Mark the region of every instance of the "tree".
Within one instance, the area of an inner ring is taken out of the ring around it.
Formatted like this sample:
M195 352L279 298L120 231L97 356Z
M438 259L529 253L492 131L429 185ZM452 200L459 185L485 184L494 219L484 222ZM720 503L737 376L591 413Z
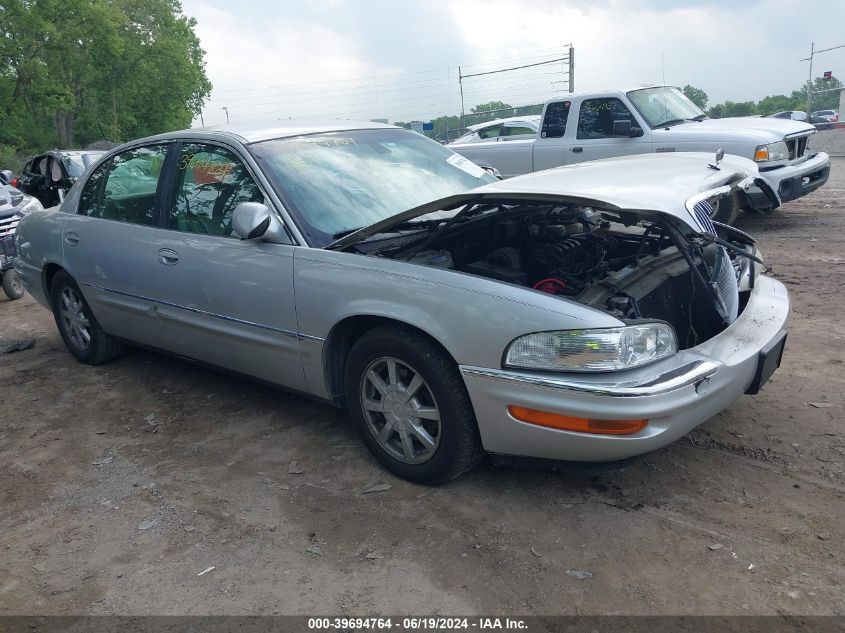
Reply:
M739 102L727 101L723 104L718 104L708 110L708 115L712 118L737 117L748 116L754 113L755 102L751 101L745 102Z
M828 80L823 77L816 77L811 84L808 80L799 92L803 93L802 99L805 104L807 101L807 92L809 88L813 91L811 104L812 110L815 111L826 109L838 109L840 94L839 89L843 88L843 83L835 77Z
M0 130L0 143L40 149L48 145L67 147L110 136L114 140L124 140L188 126L211 91L193 19L183 15L179 0L1 0L0 5L0 113L5 114Z
M479 104L471 108L471 115L467 115L467 124L474 124L505 117L512 116L513 106L504 102L495 100L488 102Z
M700 89L687 84L681 89L684 95L686 96L702 110L706 110L709 99L707 93Z

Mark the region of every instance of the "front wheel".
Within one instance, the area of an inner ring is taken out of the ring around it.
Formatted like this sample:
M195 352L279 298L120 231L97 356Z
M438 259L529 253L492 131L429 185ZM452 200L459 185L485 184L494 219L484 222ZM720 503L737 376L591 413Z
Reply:
M383 326L370 331L360 338L350 352L345 369L345 392L349 412L365 444L383 465L398 476L418 483L431 484L444 483L468 471L481 460L483 452L471 402L455 363L439 346L425 336L410 329L397 326Z
M24 295L24 288L19 276L14 269L9 269L2 274L2 286L5 293L10 300L16 300L22 298Z
M123 345L104 331L98 323L75 281L65 271L60 271L54 277L51 287L51 299L55 320L61 336L70 352L81 362L92 365L101 364L117 357L123 351Z

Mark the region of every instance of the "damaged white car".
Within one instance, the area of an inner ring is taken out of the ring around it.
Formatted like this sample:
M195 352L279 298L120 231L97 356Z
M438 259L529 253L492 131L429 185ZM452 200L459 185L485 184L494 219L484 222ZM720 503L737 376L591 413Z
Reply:
M28 291L53 312L65 344L80 361L95 364L117 357L125 343L139 344L234 371L345 406L369 449L392 472L415 481L434 484L459 476L488 453L568 460L614 460L654 450L678 439L746 393L756 393L781 363L790 305L784 285L769 277L752 237L711 220L713 208L754 187L758 172L752 160L700 154L638 156L574 165L499 182L472 163L418 134L379 124L338 124L183 131L137 141L109 152L69 193L60 211L29 214L19 223L17 269Z

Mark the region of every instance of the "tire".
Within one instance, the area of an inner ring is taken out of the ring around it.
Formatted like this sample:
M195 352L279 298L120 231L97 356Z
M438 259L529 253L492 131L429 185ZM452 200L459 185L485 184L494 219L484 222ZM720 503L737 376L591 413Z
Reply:
M25 292L21 281L18 275L14 269L9 269L2 274L2 286L5 293L9 300L17 300L23 297Z
M399 477L422 484L440 484L455 478L473 468L484 456L472 405L457 367L453 361L437 344L418 332L401 326L382 326L367 332L353 346L347 358L345 370L345 391L348 410L366 446L385 467ZM380 378L383 391L377 387Z
M52 281L50 295L55 320L62 339L69 350L80 362L91 365L98 365L114 359L124 350L124 345L106 333L100 326L75 281L65 271L58 271Z

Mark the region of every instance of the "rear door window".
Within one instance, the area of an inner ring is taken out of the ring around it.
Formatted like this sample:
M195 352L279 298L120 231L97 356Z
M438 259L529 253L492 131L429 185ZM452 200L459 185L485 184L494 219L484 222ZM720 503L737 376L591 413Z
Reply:
M168 145L155 145L131 149L114 156L109 166L102 196L101 218L134 224L151 226L156 224L155 205L157 186L167 151Z
M102 217L103 206L102 203L102 192L105 179L112 162L107 161L95 170L88 179L82 189L78 206L77 213L91 217Z
M554 102L547 105L542 127L541 134L541 138L560 138L564 136L571 103L567 101L562 102Z

